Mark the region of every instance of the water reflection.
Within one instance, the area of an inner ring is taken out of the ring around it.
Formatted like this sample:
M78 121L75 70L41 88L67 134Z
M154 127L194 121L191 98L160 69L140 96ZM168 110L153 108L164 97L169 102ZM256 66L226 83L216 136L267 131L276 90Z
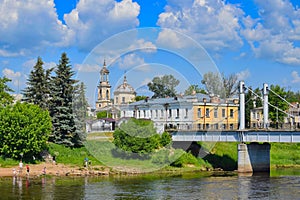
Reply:
M123 176L115 177L75 177L71 178L61 177L50 177L44 176L36 178L24 178L20 177L4 178L0 178L0 185L1 199L91 199L298 199L300 195L300 170L297 175L281 175L278 171L276 176L268 174L239 175L235 173L192 173L166 177L167 176L149 175L127 177Z

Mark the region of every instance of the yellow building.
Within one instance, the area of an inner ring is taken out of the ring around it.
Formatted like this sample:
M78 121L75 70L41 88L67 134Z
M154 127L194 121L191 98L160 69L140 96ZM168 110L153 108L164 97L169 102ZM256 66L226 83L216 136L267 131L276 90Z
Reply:
M250 111L250 128L263 128L263 107L256 107L252 109Z
M194 118L193 128L197 130L233 130L238 129L238 125L239 115L238 111L239 109L239 104L238 99L231 99L223 100L217 97L211 97L209 98L203 98L202 101L193 104L193 120Z

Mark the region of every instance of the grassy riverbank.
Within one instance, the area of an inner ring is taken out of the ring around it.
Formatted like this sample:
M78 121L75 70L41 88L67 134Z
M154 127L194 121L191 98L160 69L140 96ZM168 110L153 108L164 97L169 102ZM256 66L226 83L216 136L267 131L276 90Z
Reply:
M86 145L85 147L71 149L57 144L49 143L48 148L49 153L56 156L57 163L73 166L79 168L83 168L84 160L87 157L91 163L91 166L106 166L111 167L111 170L116 169L121 171L129 167L135 166L156 169L162 168L164 170L159 170L161 173L162 171L169 172L184 172L202 170L211 170L219 168L228 171L232 171L237 169L237 143L227 143L223 142L213 143L200 143L201 147L201 151L208 153L209 154L201 154L203 158L195 158L189 154L181 152L182 156L177 159L177 161L172 161L172 166L157 165L153 165L153 159L144 159L132 157L124 157L120 154L116 156L116 152L112 151L112 146L106 141L98 141L96 146L92 146L98 150L94 152L91 146ZM272 143L270 155L271 168L284 167L300 167L300 144L278 143ZM0 157L0 167L4 167L17 166L19 161L11 159L4 159ZM161 156L155 159L161 160L165 157Z

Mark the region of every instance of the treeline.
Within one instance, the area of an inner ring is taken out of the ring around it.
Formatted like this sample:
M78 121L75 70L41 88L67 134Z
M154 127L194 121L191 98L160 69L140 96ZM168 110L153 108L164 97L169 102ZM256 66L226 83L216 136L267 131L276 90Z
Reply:
M25 158L38 157L41 151L45 149L47 141L53 142L57 144L61 144L68 147L81 147L86 138L85 127L85 120L87 113L87 108L88 104L85 97L85 88L84 84L73 78L75 73L72 69L66 53L62 53L61 57L57 65L53 68L45 69L42 59L38 57L37 61L27 80L26 88L22 91L23 96L22 103L18 102L13 105L13 98L9 93L14 91L6 85L11 80L5 77L0 78L0 154L5 157L20 158Z

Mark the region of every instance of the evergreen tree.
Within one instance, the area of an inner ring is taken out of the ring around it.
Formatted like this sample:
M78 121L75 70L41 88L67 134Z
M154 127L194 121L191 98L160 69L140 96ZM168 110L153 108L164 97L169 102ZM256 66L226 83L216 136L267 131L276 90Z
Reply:
M88 116L87 115L87 111L88 103L86 99L85 92L85 86L83 82L81 82L79 86L78 84L76 87L76 90L74 94L73 107L74 113L75 111L76 121L76 133L75 140L79 142L78 144L79 146L83 145L82 143L86 138L86 130L85 123Z
M56 76L52 77L51 85L50 102L51 100L50 114L52 118L53 132L49 140L58 144L62 144L69 147L80 146L81 143L80 138L76 129L75 117L75 113L73 111L73 96L75 92L75 88L77 81L72 78L74 74L72 70L66 53L62 53L60 61L55 70Z
M4 76L2 79L0 76L0 107L8 105L12 103L13 101L13 96L10 95L9 92L13 92L13 90L9 87L7 86L7 82L10 82L11 80Z
M44 109L48 109L48 104L49 96L50 90L49 92L50 74L53 69L49 69L45 71L43 67L43 63L42 58L38 57L36 64L31 72L27 81L27 87L24 89L23 94L24 96L23 101L30 103L32 103L38 105L42 108Z

